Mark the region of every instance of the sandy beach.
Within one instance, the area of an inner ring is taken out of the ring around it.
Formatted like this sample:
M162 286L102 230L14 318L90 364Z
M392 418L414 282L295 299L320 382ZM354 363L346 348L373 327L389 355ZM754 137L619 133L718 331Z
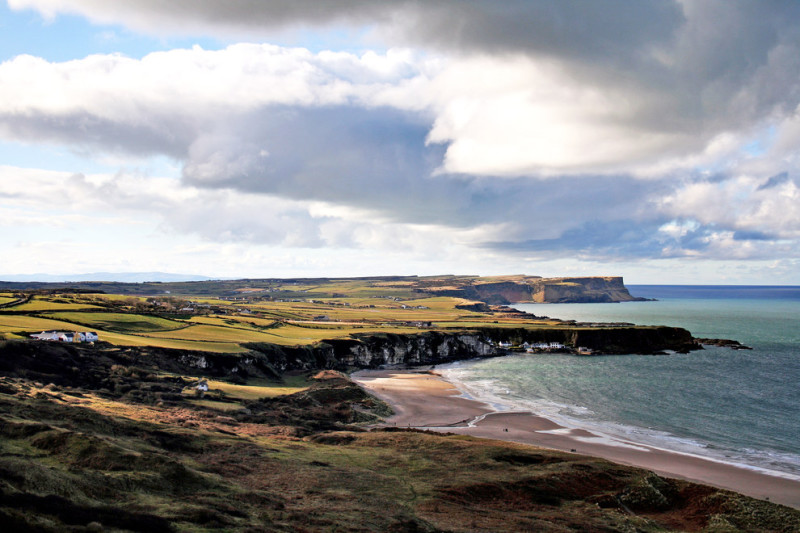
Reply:
M530 412L495 411L487 404L464 397L458 389L433 371L420 368L399 370L364 370L351 375L354 380L392 406L396 413L386 424L465 434L477 437L510 441L600 457L619 463L645 468L664 476L684 479L731 490L747 495L800 509L800 481L769 475L762 472L599 435L582 429L568 428Z

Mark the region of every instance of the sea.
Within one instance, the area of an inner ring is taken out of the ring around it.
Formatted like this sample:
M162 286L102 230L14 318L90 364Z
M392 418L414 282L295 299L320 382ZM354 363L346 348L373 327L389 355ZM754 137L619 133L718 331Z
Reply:
M585 322L627 322L643 325L665 325L687 328L695 337L735 339L753 350L710 347L687 354L596 356L553 354L525 354L461 362L441 368L444 375L468 396L491 404L498 410L531 410L568 427L584 428L609 437L729 463L800 481L800 287L627 285L632 295L657 300L602 304L515 304L516 308L540 316Z

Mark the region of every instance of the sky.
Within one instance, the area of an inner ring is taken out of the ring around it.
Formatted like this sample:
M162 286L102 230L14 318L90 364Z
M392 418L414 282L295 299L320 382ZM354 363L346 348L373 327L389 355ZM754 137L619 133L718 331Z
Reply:
M343 0L324 2L305 0L0 0L0 278L33 273L167 272L231 278L457 274L570 276L621 275L629 284L800 284L800 1L736 0L505 0Z

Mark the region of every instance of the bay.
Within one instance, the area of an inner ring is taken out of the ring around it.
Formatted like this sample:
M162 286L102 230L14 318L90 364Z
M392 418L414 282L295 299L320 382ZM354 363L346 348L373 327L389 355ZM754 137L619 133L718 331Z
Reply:
M628 286L632 294L659 300L610 304L518 304L513 307L541 316L589 322L623 322L684 327L697 337L732 338L754 348L749 350L710 347L698 352L660 356L639 356L633 355L586 357L567 355L517 355L458 364L444 370L445 375L474 397L488 401L502 409L532 410L565 424L663 448L769 471L781 475L800 478L800 287L732 287Z

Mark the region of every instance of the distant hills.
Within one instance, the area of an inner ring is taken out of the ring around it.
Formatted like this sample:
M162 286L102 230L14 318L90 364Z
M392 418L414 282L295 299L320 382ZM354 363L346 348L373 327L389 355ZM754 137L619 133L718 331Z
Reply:
M493 305L505 305L511 303L575 303L616 302L642 300L631 295L619 276L567 278L546 278L522 275L500 276L395 276L347 278L238 279L213 279L204 277L158 273L132 273L128 274L95 273L76 276L51 277L33 274L26 280L12 280L0 278L0 290L37 290L50 291L64 289L65 285L74 290L137 295L171 295L189 297L210 296L243 299L248 295L271 299L307 299L310 290L316 298L339 298L356 295L385 296L390 289L402 291L406 298L417 298L426 295L456 298Z
M135 283L156 282L208 281L221 278L212 278L204 276L158 272L96 272L94 273L54 275L41 273L16 275L10 275L0 274L0 281L19 282L38 282L53 283L76 282L90 282L94 281L107 282Z

